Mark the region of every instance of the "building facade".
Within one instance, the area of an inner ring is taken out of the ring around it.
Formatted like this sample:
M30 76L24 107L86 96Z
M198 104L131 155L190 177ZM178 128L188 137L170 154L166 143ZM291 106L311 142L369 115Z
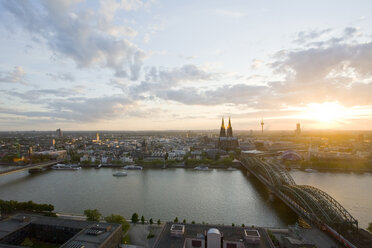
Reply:
M226 130L224 123L224 118L222 118L222 122L220 130L220 133L218 141L218 148L225 150L234 150L239 147L239 145L237 137L234 137L230 118L229 116L229 120L228 125Z

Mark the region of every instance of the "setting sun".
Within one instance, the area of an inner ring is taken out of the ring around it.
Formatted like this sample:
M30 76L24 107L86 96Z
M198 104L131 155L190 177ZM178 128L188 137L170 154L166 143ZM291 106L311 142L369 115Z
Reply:
M304 119L312 120L320 122L324 124L335 124L346 119L347 118L352 116L352 115L351 111L343 106L337 102L326 102L322 103L314 103L308 104L308 106L304 109L303 114L300 115L301 118Z

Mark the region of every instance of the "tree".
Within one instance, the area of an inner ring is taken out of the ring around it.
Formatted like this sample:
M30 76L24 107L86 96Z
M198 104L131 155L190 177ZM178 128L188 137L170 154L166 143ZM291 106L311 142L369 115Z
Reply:
M160 219L158 219L157 222L158 225L162 224L161 223Z
M372 232L372 222L370 223L369 224L369 225L367 229L368 231Z
M186 224L186 219L183 219L183 223Z
M153 219L151 217L149 221L150 225L154 224L153 223Z
M141 219L141 223L144 224L145 220L144 216L142 214Z
M101 214L97 209L87 209L85 210L84 211L84 215L86 216L88 221L100 221L102 215Z
M191 224L195 224L195 221L192 221Z
M232 224L233 228L235 225L233 222Z
M104 218L106 222L111 223L121 224L123 232L125 232L129 229L130 225L124 217L120 215L111 214L111 215Z
M177 216L174 220L175 223L178 223L178 218Z
M138 214L137 213L133 213L131 220L133 224L134 222L134 224L137 223L139 221Z
M242 224L242 227L245 227L245 224Z

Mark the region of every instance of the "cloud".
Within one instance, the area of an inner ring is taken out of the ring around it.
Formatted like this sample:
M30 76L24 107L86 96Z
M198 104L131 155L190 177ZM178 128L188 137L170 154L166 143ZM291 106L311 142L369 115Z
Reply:
M270 102L278 106L278 103L289 105L300 104L304 104L312 102L337 101L348 106L365 105L372 104L372 98L369 96L372 91L372 41L366 42L346 42L346 37L355 35L356 29L353 28L345 28L343 37L328 39L334 41L338 39L340 42L327 42L314 47L308 48L289 50L282 54L279 59L275 60L271 65L275 73L282 76L284 80L276 82L269 82L271 98Z
M126 84L120 83L114 83L116 87L122 88L125 92L129 90L130 94L139 98L144 98L140 96L145 92L155 95L157 91L167 90L177 86L189 83L201 82L210 80L218 78L220 74L216 73L209 72L195 65L191 64L187 64L180 67L169 68L163 67L152 67L148 68L145 74L145 80L138 84L128 88Z
M170 68L172 69L163 67L157 68L153 67L147 72L146 77L147 81L155 82L163 84L174 85L180 82L192 81L211 80L214 75L211 73L209 73L193 64L188 64L181 67Z
M257 59L253 59L252 63L251 68L255 70L256 69L260 68L263 64L264 62L261 60Z
M298 33L296 38L294 41L294 42L299 44L303 44L311 40L321 37L322 35L329 34L332 30L331 28L327 28L327 29L318 30L302 31Z
M111 120L120 116L124 116L127 111L131 111L135 107L135 102L123 95L112 95L110 96L106 96L91 98L72 97L63 99L57 99L53 98L46 102L44 107L44 111L22 111L11 109L4 109L0 110L0 113L5 114L9 114L34 118L34 117L43 118L49 118L61 121L93 122L96 122L100 120Z
M0 72L0 83L25 83L24 79L25 75L25 73L22 67L20 66L16 66L13 71L9 72Z
M47 77L48 76L55 81L75 81L75 77L70 73L56 73L58 74L50 73L46 73Z
M225 85L216 89L208 90L200 90L196 87L185 87L178 89L160 90L155 93L157 97L166 100L170 100L178 102L189 105L225 105L230 103L233 104L244 104L254 106L257 100L257 97L263 95L267 88L266 86L262 86L241 84L235 85Z
M123 34L135 35L135 31L129 27L117 27L111 23L111 19L106 17L101 13L82 9L78 10L77 5L80 1L72 1L56 0L42 2L38 4L32 1L4 1L3 6L13 18L19 24L33 36L40 38L48 44L51 50L73 60L79 68L98 66L114 70L116 76L129 78L132 80L137 80L146 54L129 41L116 36ZM133 8L138 1L121 1L120 3L126 11ZM110 10L114 13L116 9ZM10 26L13 20L9 21Z

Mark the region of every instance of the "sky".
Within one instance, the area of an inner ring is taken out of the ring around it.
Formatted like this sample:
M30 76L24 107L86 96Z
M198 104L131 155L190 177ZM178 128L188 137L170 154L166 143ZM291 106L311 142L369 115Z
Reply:
M275 1L226 1L98 0L62 0L26 1L0 0L0 131L27 130L125 130L192 130L219 129L222 116L231 118L233 128L239 130L259 130L262 117L267 130L294 130L298 121L304 129L370 130L372 121L372 2L368 0L362 1Z

